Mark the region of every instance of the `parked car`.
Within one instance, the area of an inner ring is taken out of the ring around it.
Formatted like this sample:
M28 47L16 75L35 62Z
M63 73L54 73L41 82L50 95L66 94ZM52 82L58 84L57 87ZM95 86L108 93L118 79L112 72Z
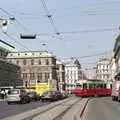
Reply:
M31 101L36 101L40 100L39 94L38 96L37 93L33 91L32 92L28 92L27 94L30 98Z
M24 103L22 104L26 103L29 103L30 102L30 98L27 94L27 92L23 89L14 89L12 90L11 90L8 92L7 101L8 104L13 103Z
M62 96L61 95L58 91L46 91L48 92L44 92L41 97L41 101L43 102L44 101L55 101L61 99Z
M57 99L59 100L63 99L63 95L60 91L56 91Z

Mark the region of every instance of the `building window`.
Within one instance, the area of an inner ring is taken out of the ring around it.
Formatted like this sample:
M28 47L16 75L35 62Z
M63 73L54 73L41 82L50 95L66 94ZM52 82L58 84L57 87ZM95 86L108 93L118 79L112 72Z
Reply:
M23 73L23 79L27 79L27 73Z
M9 60L10 63L12 63L12 60Z
M31 61L31 65L34 65L34 60L32 59Z
M23 60L23 65L26 65L26 59Z
M18 61L17 59L16 64L19 65L19 60Z
M46 65L50 64L49 63L48 59L46 59Z
M42 80L42 73L38 73L37 77L39 81L41 78Z
M30 73L30 79L34 79L35 78L35 74L34 73Z
M39 60L38 64L41 65L41 60Z
M48 81L49 77L49 73L45 73L45 79L47 79Z

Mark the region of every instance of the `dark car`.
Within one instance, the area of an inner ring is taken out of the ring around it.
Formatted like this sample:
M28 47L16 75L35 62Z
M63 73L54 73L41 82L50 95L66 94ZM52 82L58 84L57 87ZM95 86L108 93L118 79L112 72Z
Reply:
M60 91L56 91L57 99L59 100L63 99L63 96L61 92Z
M55 101L61 99L61 94L57 91L46 91L48 92L44 92L41 97L41 101L43 102L44 101Z
M39 94L38 96L37 93L33 91L32 92L28 92L27 94L30 98L31 101L36 101L40 100Z

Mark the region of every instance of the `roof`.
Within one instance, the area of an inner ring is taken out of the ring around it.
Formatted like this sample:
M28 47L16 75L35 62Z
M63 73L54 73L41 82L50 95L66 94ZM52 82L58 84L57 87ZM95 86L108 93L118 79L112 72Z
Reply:
M115 52L118 46L118 44L120 40L120 34L119 34L116 39L113 50Z
M115 77L120 76L120 69L118 69L117 71L116 69Z
M64 64L62 61L58 60L56 60L56 64L62 65L63 64Z
M76 59L70 58L72 59L62 60L65 64L80 64L78 60Z
M20 51L18 52L12 52L8 54L7 58L23 58L36 57L56 57L52 52L44 51Z

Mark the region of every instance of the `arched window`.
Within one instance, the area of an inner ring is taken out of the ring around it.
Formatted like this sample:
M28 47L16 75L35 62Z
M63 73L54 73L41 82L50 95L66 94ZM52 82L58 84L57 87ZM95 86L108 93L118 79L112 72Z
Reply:
M26 65L26 59L23 60L23 65Z
M42 78L42 73L38 73L37 77L38 75L38 80L41 80Z
M32 59L31 61L31 65L34 65L34 60Z
M48 59L46 59L46 65L50 64L49 63Z
M41 65L41 61L40 58L38 64Z
M17 59L16 64L19 65L19 60L18 61Z

